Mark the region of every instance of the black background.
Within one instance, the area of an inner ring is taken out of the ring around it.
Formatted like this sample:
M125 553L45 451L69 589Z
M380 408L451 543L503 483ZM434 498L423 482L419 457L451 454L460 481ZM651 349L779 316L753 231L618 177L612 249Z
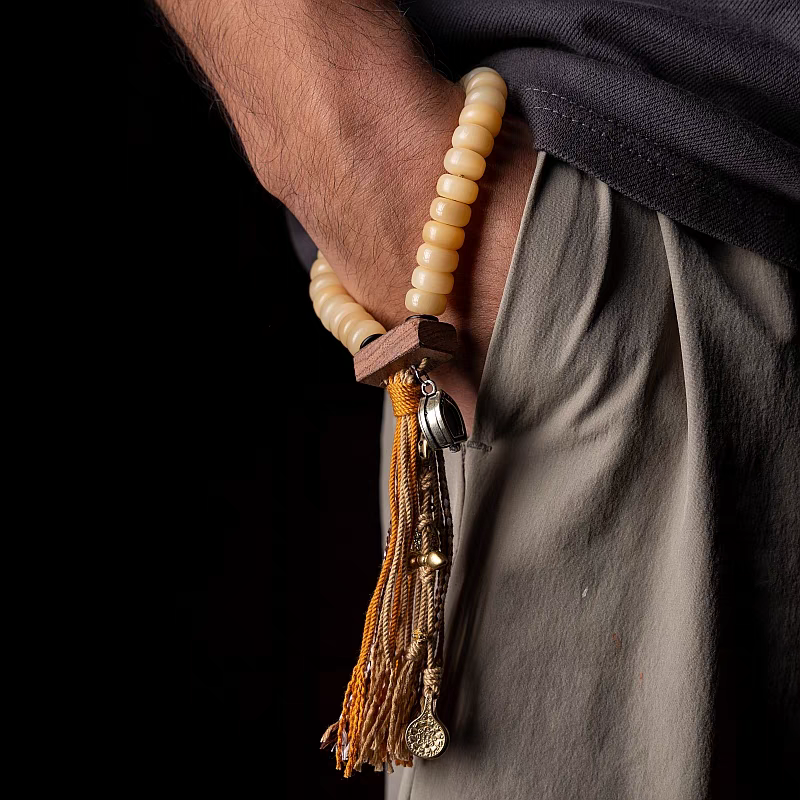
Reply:
M318 750L321 732L338 717L344 692L359 646L363 616L379 570L378 468L381 392L354 383L350 355L316 320L307 294L308 278L291 249L282 207L257 183L213 98L196 81L150 7L130 4L127 110L126 192L129 205L121 247L129 299L140 306L129 335L134 343L129 398L149 444L137 481L146 500L154 499L152 557L162 592L143 580L141 590L153 600L155 623L145 641L144 663L152 684L150 720L137 757L159 764L159 787L178 791L178 796L296 796L380 798L383 776L369 769L346 780L335 770L332 754Z

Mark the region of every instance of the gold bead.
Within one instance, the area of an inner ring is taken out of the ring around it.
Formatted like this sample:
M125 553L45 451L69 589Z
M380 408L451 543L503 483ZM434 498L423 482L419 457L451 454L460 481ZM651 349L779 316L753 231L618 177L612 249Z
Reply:
M442 553L438 551L433 550L428 553L423 555L418 553L413 555L410 560L410 566L413 568L425 567L432 570L437 570L444 566L447 562L446 556Z
M425 566L431 569L437 570L444 566L447 562L447 558L440 552L435 550L430 552L424 557L425 561L424 567Z
M430 445L425 437L421 436L418 443L418 453L420 458L425 461L430 457L431 451Z

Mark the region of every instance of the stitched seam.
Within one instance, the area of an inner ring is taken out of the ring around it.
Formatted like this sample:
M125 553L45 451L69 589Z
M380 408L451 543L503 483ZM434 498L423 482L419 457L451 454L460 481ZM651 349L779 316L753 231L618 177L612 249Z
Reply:
M716 199L715 195L700 186L701 178L692 178L683 174L671 172L664 164L653 160L636 150L627 147L622 143L612 138L606 133L578 119L546 106L535 105L530 107L533 110L539 109L548 111L555 115L582 126L596 133L621 149L636 156L657 167L672 177L677 178L694 185L698 192L710 198ZM777 214L769 214L753 207L751 203L747 203L729 193L729 198L741 206L745 206L748 211L766 219L781 219L783 215Z
M465 445L469 448L477 449L487 453L492 450L492 446L483 443L478 441L472 440L468 440Z
M539 87L528 86L524 86L520 88L526 92L534 92L546 95L563 101L574 107L578 108L584 111L602 121L613 125L625 131L635 138L652 142L658 146L664 147L658 141L637 132L615 118L603 116L591 108L581 104L569 98L549 91ZM785 143L780 141L774 143L775 149L780 151L791 158L795 158L797 154L794 149ZM689 93L694 97L699 97L697 94Z
M612 143L617 145L622 149L637 156L650 163L662 169L675 178L685 177L680 174L671 172L668 167L661 163L648 158L643 154L638 151L631 148L626 148L623 143L613 139L607 135L604 131L597 129L578 119L546 106L534 105L531 109L540 109L549 111L555 115L561 117L578 124L594 132L598 133Z
M635 138L656 143L652 138L637 133L627 126L613 118L602 116L592 109L563 96L548 91L540 88L532 87L522 87L527 91L534 92L547 95L566 102L572 106L578 108L603 121L614 125L626 131Z

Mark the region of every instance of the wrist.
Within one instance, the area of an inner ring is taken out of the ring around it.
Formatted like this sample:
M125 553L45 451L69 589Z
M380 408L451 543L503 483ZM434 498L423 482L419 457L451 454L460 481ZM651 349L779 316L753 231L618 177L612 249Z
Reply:
M419 94L413 100L398 88L395 97L404 99L400 106L395 99L379 112L358 108L358 98L340 99L332 114L342 114L359 125L347 126L334 124L328 146L335 145L325 163L309 170L303 186L294 185L280 198L298 218L332 264L348 291L376 315L389 328L405 319L404 301L419 242L419 231L428 219L428 210L435 193L436 181L443 171L442 157L450 145L452 130L464 101L462 88L435 75L435 81L419 88Z

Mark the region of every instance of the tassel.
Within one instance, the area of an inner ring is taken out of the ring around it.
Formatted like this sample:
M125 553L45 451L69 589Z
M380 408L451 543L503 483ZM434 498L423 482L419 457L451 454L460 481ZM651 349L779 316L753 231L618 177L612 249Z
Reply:
M377 585L368 607L359 657L346 690L340 718L325 731L320 746L334 746L337 767L348 777L365 764L392 772L394 765L411 766L413 755L407 737L410 721L422 702L423 715L414 724L424 722L426 736L431 730L426 716L438 696L441 673L444 600L449 577L452 547L452 527L441 451L432 450L421 436L417 414L422 393L417 369L403 369L389 377L387 387L397 420L390 466L389 488L391 528ZM435 723L447 735L443 725L435 719Z

